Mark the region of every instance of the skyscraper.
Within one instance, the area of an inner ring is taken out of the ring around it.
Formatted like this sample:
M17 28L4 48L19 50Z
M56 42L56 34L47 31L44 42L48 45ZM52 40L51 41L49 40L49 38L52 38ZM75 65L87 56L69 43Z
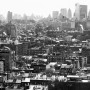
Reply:
M70 7L68 10L68 18L71 19L72 17L72 13Z
M67 9L66 8L62 8L61 11L61 15L65 17L67 17Z
M10 22L6 24L5 27L4 27L8 36L8 37L15 38L17 37L16 33L17 34L15 25Z
M8 11L7 17L7 21L10 22L12 21L12 12Z
M75 14L74 15L75 19L80 20L80 6L77 2L77 4L75 4Z
M80 20L86 19L87 17L87 5L82 5L76 4L75 7L75 19Z
M86 19L87 17L87 5L80 5L80 20Z
M59 12L57 11L53 11L52 14L53 19L54 19L58 18L59 14Z
M90 21L90 10L88 13L88 18Z

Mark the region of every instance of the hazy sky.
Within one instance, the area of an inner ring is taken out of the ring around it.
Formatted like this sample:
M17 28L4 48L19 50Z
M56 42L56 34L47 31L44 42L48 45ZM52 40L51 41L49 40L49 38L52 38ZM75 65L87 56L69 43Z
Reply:
M90 9L89 6L90 6L89 3L90 5L90 0L0 0L0 14L3 14L6 18L7 12L8 11L13 11L11 12L23 15L25 12L27 15L31 15L32 13L36 15L47 16L52 13L52 11L56 10L60 11L61 8L68 8L66 9L71 8L72 12L76 11L75 10L75 3L85 4L88 5L88 9Z

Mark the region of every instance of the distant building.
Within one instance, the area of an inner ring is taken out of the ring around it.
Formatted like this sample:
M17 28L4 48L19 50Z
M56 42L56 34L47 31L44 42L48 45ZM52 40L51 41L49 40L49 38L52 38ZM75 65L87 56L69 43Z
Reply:
M7 21L10 22L12 21L12 12L8 11L7 17Z
M5 71L10 71L12 68L14 64L13 57L13 55L9 47L4 46L1 50L0 48L0 58L2 58L6 61L4 61L4 66L3 66ZM1 66L1 62L0 64Z
M22 16L17 14L14 14L13 17L13 19L22 19Z
M86 19L87 17L87 5L80 5L80 20Z
M23 17L24 20L27 20L28 18L26 14L24 14Z
M30 19L35 20L35 18L36 18L34 14L31 14Z
M67 17L67 9L66 8L62 8L61 11L61 15L65 17Z
M0 19L1 21L5 20L4 16L0 14Z
M80 6L77 2L77 4L75 4L75 14L74 15L75 19L80 20Z
M59 12L57 11L53 11L52 14L53 19L57 19L59 15Z
M51 15L49 14L47 18L47 19L51 19Z
M82 5L76 4L75 7L76 8L75 11L75 19L80 20L86 19L87 17L87 5Z
M70 7L68 10L68 18L71 19L72 17L72 13Z
M90 21L90 10L88 13L88 18Z
M71 28L74 29L75 27L75 21L71 21Z
M10 22L6 24L4 28L8 36L12 38L16 38L17 34L16 36L16 29L15 25L14 25Z

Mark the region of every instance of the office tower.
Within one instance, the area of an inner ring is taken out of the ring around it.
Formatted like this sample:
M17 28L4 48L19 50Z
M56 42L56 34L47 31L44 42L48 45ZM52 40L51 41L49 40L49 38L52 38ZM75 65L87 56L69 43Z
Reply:
M87 18L87 5L82 5L76 4L75 7L75 19L79 20L83 21L82 20Z
M67 17L67 9L66 8L62 8L61 11L61 15L65 17Z
M68 10L68 18L71 19L72 17L72 13L70 7Z
M87 17L87 5L80 5L80 20L86 19Z
M7 21L10 22L12 21L12 12L8 11L7 17Z
M90 10L88 13L88 18L90 21Z
M4 27L8 36L12 38L16 38L17 34L16 36L16 26L14 25L10 22L9 23L4 26L6 27Z
M57 11L53 11L52 14L53 19L57 19L59 15L59 12Z
M75 11L74 16L76 20L80 20L80 11L79 13L80 9L80 5L78 4L79 3L75 4Z

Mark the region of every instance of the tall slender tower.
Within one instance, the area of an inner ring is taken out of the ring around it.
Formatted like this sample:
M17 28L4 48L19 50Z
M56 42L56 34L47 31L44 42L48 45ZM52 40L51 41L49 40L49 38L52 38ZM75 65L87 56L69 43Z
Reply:
M89 9L88 16L89 21L90 19L90 11Z
M80 20L80 6L77 2L77 4L75 4L75 18L76 20Z
M10 22L12 21L12 12L8 11L7 17L7 21Z
M70 7L68 10L68 18L71 19L72 17L72 13Z

